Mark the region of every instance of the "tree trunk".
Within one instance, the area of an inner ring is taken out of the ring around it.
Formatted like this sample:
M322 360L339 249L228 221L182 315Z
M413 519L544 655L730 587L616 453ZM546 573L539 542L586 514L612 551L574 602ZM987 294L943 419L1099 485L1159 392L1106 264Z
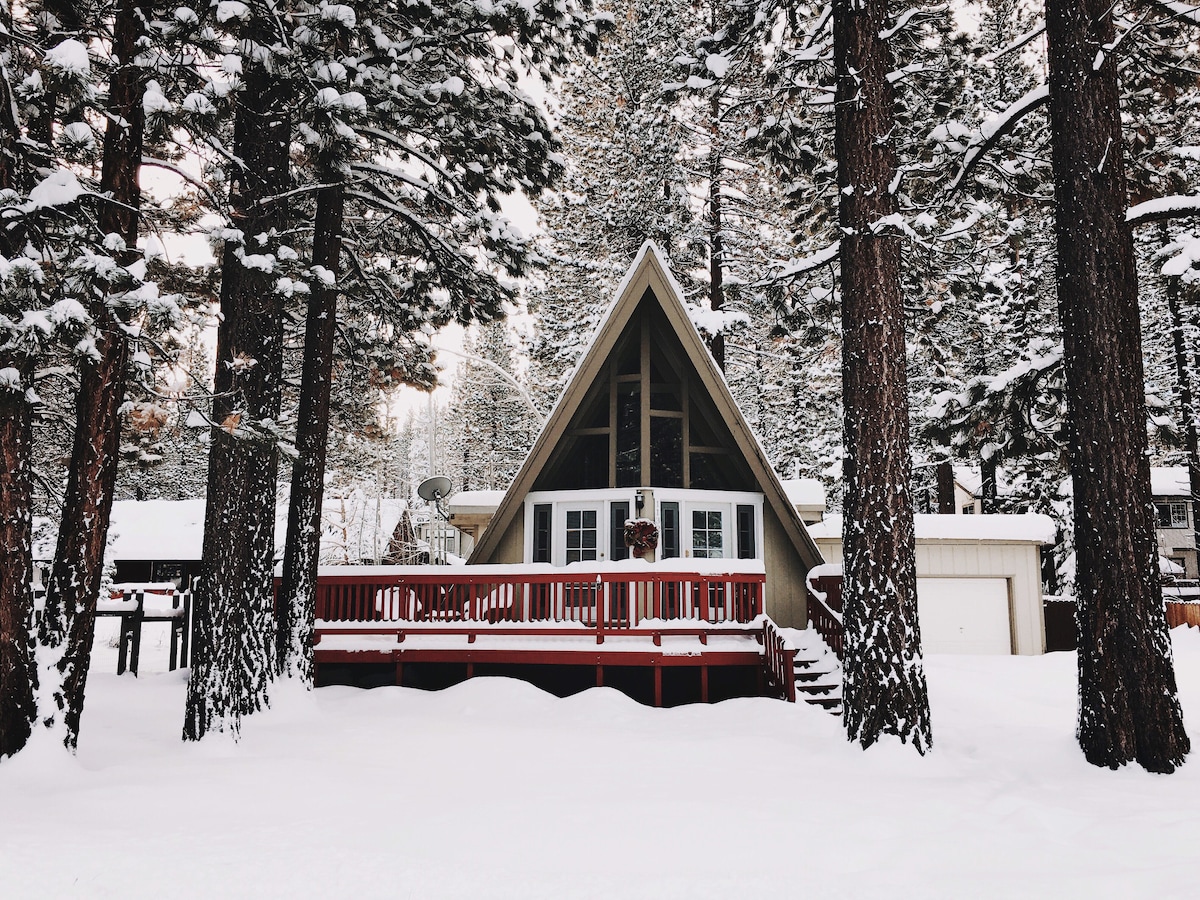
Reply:
M26 746L36 714L37 671L33 652L32 553L32 410L24 392L32 386L33 363L24 355L3 350L0 354L0 370L5 370L6 382L15 376L16 384L9 388L0 387L0 758L14 754ZM18 189L17 144L21 129L13 116L16 108L9 88L13 75L5 64L0 81L0 189ZM0 231L0 255L9 258L19 252L24 242L23 236L6 229ZM0 20L9 35L13 32L10 10L6 7ZM12 40L0 35L0 53L12 53Z
M31 387L32 365L28 360L9 353L0 353L0 368L10 379L15 372L20 379L16 389L0 386L0 758L14 754L26 746L36 714L34 694L37 684L31 629L33 616L31 587L32 577L32 494L31 461L32 445L31 408L25 396L25 388Z
M720 105L718 97L714 94L711 103L711 140L709 167L709 220L710 242L710 306L714 312L722 309L724 304L723 268L724 264L723 215L721 192L722 174L722 154L719 130ZM719 369L725 371L725 344L723 331L713 335L710 341L710 350Z
M997 506L998 492L997 478L998 470L998 456L994 453L989 458L980 457L980 479L981 513L986 514L994 514L998 512Z
M938 513L944 515L952 515L957 513L957 505L955 495L955 482L953 465L949 460L939 463L936 469L937 485Z
M291 670L310 688L314 674L312 643L327 445L338 292L336 281L340 267L344 196L343 186L337 184L320 190L317 200L312 264L325 268L335 279L328 285L319 278L312 283L307 312L303 363L296 437L298 456L293 466L287 532L280 594L278 599L279 619L278 640L279 672ZM339 177L337 173L327 173L321 180L329 183Z
M1180 305L1180 276L1167 276L1165 290L1170 318L1174 359L1179 389L1180 418L1184 433L1189 473L1189 487L1193 504L1193 548L1200 549L1200 519L1196 515L1195 501L1200 497L1200 437L1198 433L1185 328ZM1167 230L1164 224L1163 231L1164 243L1167 243Z
M900 237L893 227L883 227L880 221L898 211L891 185L898 169L894 142L894 95L886 76L892 65L886 40L880 37L888 22L887 0L834 0L834 60L837 73L835 131L838 166L843 349L843 376L846 492L844 525L845 721L848 737L868 747L884 734L897 735L923 753L931 746L928 700L921 656L917 608L904 322L900 288Z
M1159 579L1149 473L1137 281L1131 232L1124 222L1127 203L1115 55L1101 49L1113 42L1112 6L1102 0L1046 0L1053 172L1055 179L1058 301L1064 339L1066 381L1070 411L1069 451L1073 482L1079 629L1079 743L1089 763L1115 768L1133 759L1152 772L1172 772L1191 748L1182 723Z
M72 749L77 743L95 626L95 615L117 470L121 428L120 411L126 392L129 347L122 322L101 297L91 303L89 310L98 333L96 343L99 360L83 362L76 404L77 417L57 546L43 616L43 639L51 646L66 642L58 663L61 684L58 702L66 728L65 744ZM97 223L102 235L115 234L123 238L127 251L115 254L120 263L130 265L138 256L136 245L139 221L140 189L138 182L144 130L143 94L147 74L134 60L151 4L137 1L118 7L112 46L117 65L110 80L108 112L101 175L101 193L111 193L112 202L102 202Z
M273 557L278 450L274 431L281 404L282 334L283 302L269 268L288 224L288 207L279 196L289 188L289 99L285 84L256 60L245 59L244 90L239 94L234 126L233 154L242 164L234 170L230 213L245 243L229 242L224 247L213 417L202 560L194 602L195 641L183 736L197 741L211 730L239 733L241 717L267 706L267 690L274 672L275 626L273 587ZM258 34L261 22L247 26L244 39L270 44L273 38ZM255 266L243 265L242 256L256 255Z

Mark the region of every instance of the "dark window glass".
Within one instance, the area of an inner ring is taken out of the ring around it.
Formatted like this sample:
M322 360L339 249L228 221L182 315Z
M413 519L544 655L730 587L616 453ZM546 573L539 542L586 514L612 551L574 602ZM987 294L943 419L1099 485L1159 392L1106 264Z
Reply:
M568 510L566 514L565 557L566 563L597 560L597 510Z
M551 562L552 504L535 504L533 516L533 562Z
M660 558L678 558L680 554L679 529L679 504L675 502L663 502L660 508L661 521L660 526Z
M575 448L576 452L574 466L569 459L563 469L571 483L560 489L575 489L602 488L608 486L609 468L608 456L609 452L609 435L588 435L579 437ZM570 473L574 473L573 479Z
M618 385L617 404L617 436L616 487L639 486L641 478L640 441L641 436L640 425L641 394L639 385L632 383Z
M755 536L755 526L754 507L750 505L738 505L736 511L737 533L737 554L739 559L752 559L756 557Z
M651 452L651 485L657 487L682 487L682 420L677 418L651 417L650 422Z
M624 543L624 525L629 516L629 502L611 503L610 510L611 532L611 560L621 560L629 558L630 552Z

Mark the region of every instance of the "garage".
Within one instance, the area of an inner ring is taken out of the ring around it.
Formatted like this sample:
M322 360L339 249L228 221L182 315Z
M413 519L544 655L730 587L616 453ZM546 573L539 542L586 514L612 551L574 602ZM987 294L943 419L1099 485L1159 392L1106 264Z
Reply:
M1045 632L1041 586L1040 546L1055 541L1054 521L1043 515L919 515L914 516L918 605L925 653L1028 655L1045 653ZM842 516L834 515L807 527L828 563L840 565L842 556Z
M1004 578L918 578L918 609L921 626L923 651L928 654L1008 654L1012 652L1012 639L1008 580Z

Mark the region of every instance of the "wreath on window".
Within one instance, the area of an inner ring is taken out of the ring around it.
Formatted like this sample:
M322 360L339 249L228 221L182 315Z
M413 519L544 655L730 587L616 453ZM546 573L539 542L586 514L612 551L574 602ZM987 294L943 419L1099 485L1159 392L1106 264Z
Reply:
M659 532L655 523L648 519L640 518L625 521L623 534L625 546L629 548L634 556L640 557L646 552L655 550L659 542Z

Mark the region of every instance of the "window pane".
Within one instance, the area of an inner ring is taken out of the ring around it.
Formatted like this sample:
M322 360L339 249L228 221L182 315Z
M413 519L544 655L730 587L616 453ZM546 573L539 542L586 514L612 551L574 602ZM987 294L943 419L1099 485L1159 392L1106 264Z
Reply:
M566 517L566 527L569 529L578 529L580 526L580 516L581 514L579 510L568 510Z
M582 524L584 528L595 529L597 522L597 512L594 510L583 510L582 513Z
M610 504L610 558L614 560L620 560L629 558L630 554L629 548L624 546L624 523L629 517L629 502L624 502Z
M756 558L755 535L755 524L754 507L749 505L737 505L737 558L748 559Z
M682 419L651 416L650 422L650 446L651 484L656 487L683 487Z
M641 480L641 459L640 455L641 425L641 404L640 385L631 383L618 385L617 406L617 434L616 487L638 486Z
M552 507L548 504L535 504L534 509L534 519L533 562L551 562L551 517Z
M661 506L661 555L662 559L671 558L676 558L680 556L679 520L679 504L675 502L663 502Z

